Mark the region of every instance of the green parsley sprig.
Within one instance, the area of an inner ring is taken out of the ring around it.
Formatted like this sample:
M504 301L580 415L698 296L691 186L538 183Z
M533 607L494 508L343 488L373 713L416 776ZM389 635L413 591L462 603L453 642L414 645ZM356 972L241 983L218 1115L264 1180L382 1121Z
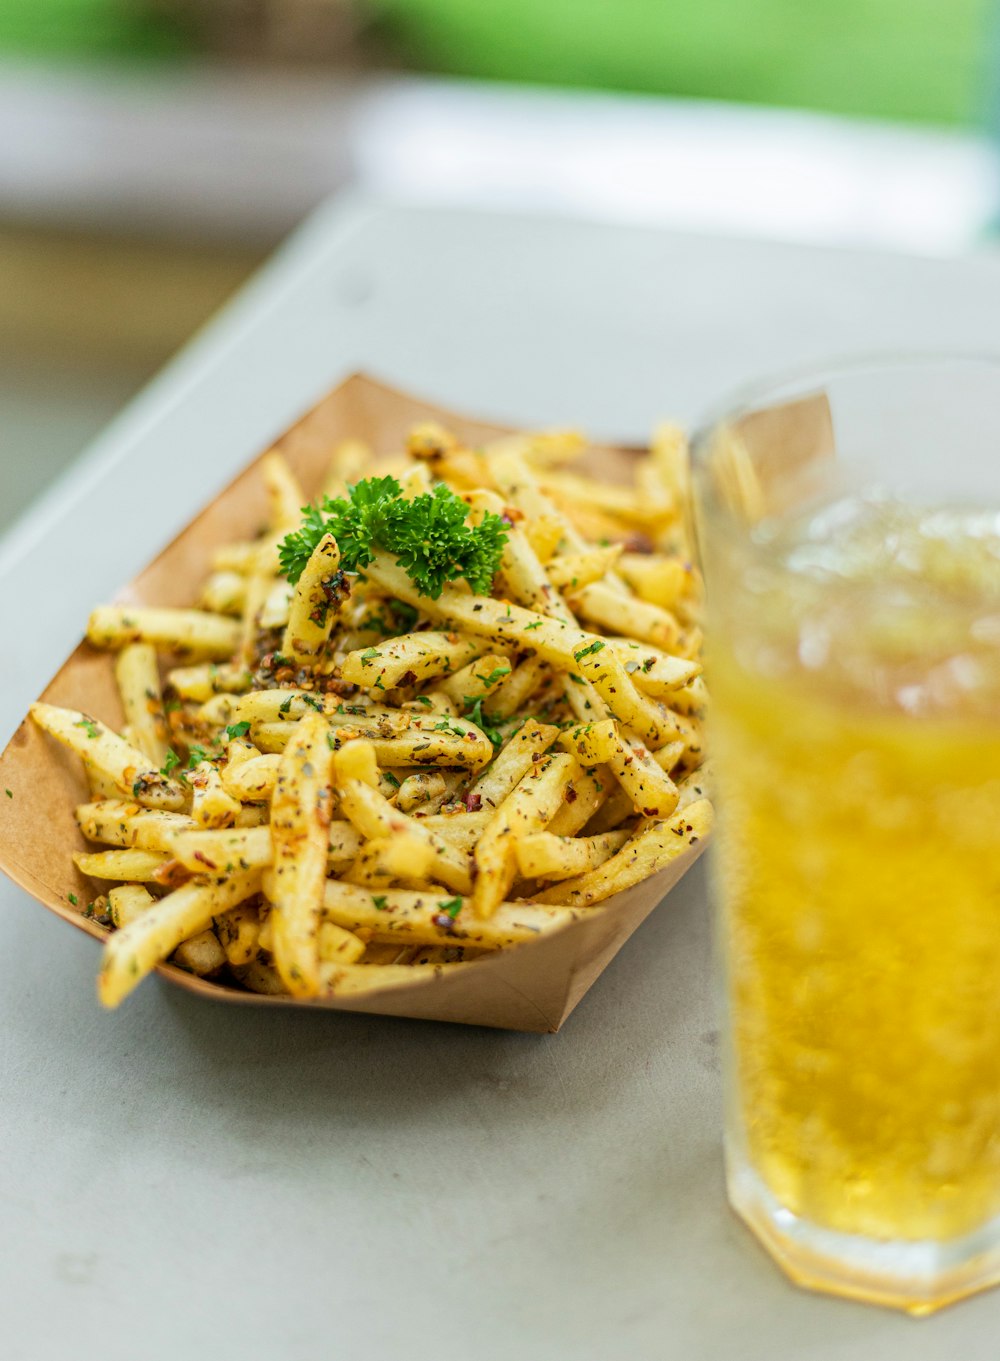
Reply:
M281 566L290 583L295 584L324 533L331 533L337 541L343 570L358 571L371 563L376 547L394 554L420 593L437 600L446 582L464 577L475 594L489 594L508 534L501 516L489 511L475 527L467 525L468 505L443 483L414 498L404 499L399 481L390 475L348 484L348 496L304 507L301 527L284 538L279 550Z

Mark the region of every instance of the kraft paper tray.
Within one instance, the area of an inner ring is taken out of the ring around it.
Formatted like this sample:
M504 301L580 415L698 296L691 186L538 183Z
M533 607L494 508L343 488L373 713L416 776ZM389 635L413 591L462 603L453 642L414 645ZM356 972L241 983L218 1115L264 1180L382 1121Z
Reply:
M414 983L357 995L307 1000L253 994L226 983L201 980L167 963L158 970L169 982L214 1001L244 1005L311 1007L447 1021L534 1032L555 1032L629 937L686 872L704 848L703 841L652 878L612 898L557 932L438 976L415 976ZM10 788L13 799L0 799L0 868L42 905L97 940L108 933L71 906L70 893L83 905L94 896L92 884L72 865L71 852L87 847L74 819L74 806L90 797L80 762L27 721L23 721L0 758L0 788ZM333 390L272 446L286 457L309 495L314 494L336 442L352 436L366 440L381 459L397 453L409 428L418 421L438 420L471 445L511 432L422 402L363 375L355 375ZM119 601L170 606L189 606L208 570L213 549L224 542L252 537L266 517L266 499L257 458L117 596ZM82 709L117 727L123 722L111 656L81 641L40 697L45 702ZM589 454L589 471L614 482L622 479L637 451L604 447Z

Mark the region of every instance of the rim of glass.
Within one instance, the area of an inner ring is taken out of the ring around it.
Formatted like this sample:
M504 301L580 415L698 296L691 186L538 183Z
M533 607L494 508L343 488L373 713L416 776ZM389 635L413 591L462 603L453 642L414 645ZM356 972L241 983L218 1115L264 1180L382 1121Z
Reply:
M690 443L693 459L697 464L700 451L713 431L725 421L731 421L757 409L765 399L770 401L804 395L810 385L814 387L824 379L876 373L889 370L900 371L934 367L995 368L1000 376L1000 350L930 350L915 349L857 352L780 370L743 383L709 405L704 414L694 425Z

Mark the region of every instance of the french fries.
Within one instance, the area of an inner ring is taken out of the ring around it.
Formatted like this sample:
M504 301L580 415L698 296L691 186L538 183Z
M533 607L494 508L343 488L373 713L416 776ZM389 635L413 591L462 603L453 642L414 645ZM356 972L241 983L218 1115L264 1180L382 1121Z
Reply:
M475 968L479 960L568 926L671 862L709 834L712 816L701 729L708 701L698 654L700 579L688 553L686 444L675 427L664 427L631 486L607 486L570 467L587 445L573 431L503 438L474 451L437 425L414 429L401 455L367 482L372 451L352 440L332 451L321 492L338 501L303 518L304 491L278 453L261 462L270 516L257 538L219 546L191 609L129 603L95 608L86 633L93 646L114 651L122 720L113 725L79 711L36 703L33 721L82 760L92 794L75 811L88 848L73 855L78 871L100 884L98 922L112 922L97 987L103 1004L115 1007L162 962L264 994L352 996Z

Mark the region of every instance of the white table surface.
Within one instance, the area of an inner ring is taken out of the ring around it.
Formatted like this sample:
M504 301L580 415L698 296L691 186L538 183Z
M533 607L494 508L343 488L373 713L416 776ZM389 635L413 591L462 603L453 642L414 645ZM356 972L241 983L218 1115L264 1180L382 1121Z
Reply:
M12 1361L315 1360L500 1361L701 1361L996 1360L1000 1294L984 1295L922 1322L792 1289L725 1206L721 1173L719 1092L704 879L700 865L630 942L557 1037L525 1036L375 1018L218 1008L152 980L117 1014L100 1014L94 996L95 949L5 881L0 886L4 928L0 1022L1 1354ZM78 634L87 608L124 580L235 470L338 377L359 366L469 411L520 422L582 422L596 434L638 438L664 412L690 419L719 392L760 372L885 346L1000 350L1000 258L985 256L945 262L346 202L320 211L225 313L121 417L85 458L1 544L0 724L4 739Z

